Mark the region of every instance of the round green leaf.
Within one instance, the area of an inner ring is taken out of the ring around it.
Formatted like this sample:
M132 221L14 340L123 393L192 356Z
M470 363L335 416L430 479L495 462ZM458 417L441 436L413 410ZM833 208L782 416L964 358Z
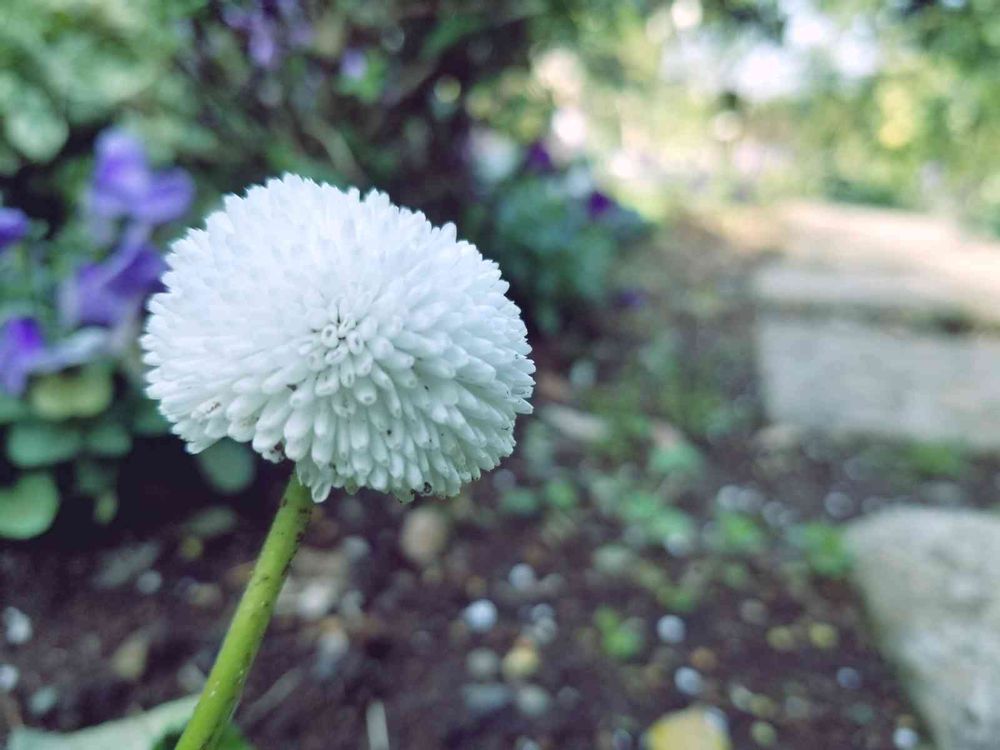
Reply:
M108 420L104 420L89 430L84 437L85 448L88 453L106 457L118 457L126 455L132 447L132 438L125 426L118 422Z
M26 89L22 94L18 107L6 113L4 125L4 133L8 141L27 158L37 162L46 162L58 153L68 137L68 127L64 118L56 112L47 98L40 92L34 89Z
M220 493L233 494L246 490L252 484L255 474L255 465L252 451L244 445L230 440L222 440L196 456L197 463L203 475L211 486Z
M93 497L98 497L114 489L117 481L117 467L109 463L104 463L91 459L82 458L74 462L74 471L75 489L82 495Z
M75 417L93 417L107 409L113 399L113 384L111 374L105 366L93 365L76 372L53 374L38 379L33 385L29 393L29 400L35 413L46 419L59 420Z
M56 464L74 457L81 448L82 438L77 430L58 424L35 422L26 422L13 425L7 434L7 454L12 463L23 468L32 468Z
M153 437L169 433L170 426L166 419L161 415L155 403L149 399L143 398L132 411L132 431L138 435Z
M24 402L14 397L0 392L0 424L8 424L16 421L28 415L28 410Z
M45 473L24 474L12 487L0 488L0 536L12 539L27 539L40 535L52 525L59 506L59 495L57 487L51 476Z
M118 512L119 503L117 494L113 491L108 491L96 498L93 515L94 521L102 525L106 525L112 521Z

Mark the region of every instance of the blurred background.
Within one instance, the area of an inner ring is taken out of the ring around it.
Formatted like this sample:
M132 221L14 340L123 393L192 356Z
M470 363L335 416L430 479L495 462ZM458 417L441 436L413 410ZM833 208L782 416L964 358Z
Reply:
M500 266L528 323L539 371L535 416L522 420L516 455L452 502L335 496L319 508L248 686L228 747L676 750L750 748L986 750L1000 737L1000 604L1000 524L992 516L1000 486L1000 315L1000 14L994 0L387 0L2 0L0 15L0 739L12 749L170 747L170 718L143 740L127 718L199 691L281 490L286 469L260 464L246 447L228 441L190 458L143 394L137 338L170 241L218 205L222 195L287 171L346 186L377 187L438 223L450 221ZM125 719L104 735L74 734L83 728Z

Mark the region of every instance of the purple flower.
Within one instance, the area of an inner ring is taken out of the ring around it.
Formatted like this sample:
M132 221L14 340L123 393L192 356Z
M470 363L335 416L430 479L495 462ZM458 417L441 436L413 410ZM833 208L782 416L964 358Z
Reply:
M223 8L223 20L228 26L246 34L249 57L259 68L274 70L281 62L284 49L305 46L312 38L312 29L305 19L298 0L256 0L247 7L227 6Z
M86 264L77 269L76 274L62 283L59 292L59 306L63 322L68 326L91 325L114 327L137 317L147 296L160 288L160 278L167 266L159 252L147 242L126 243L102 262Z
M34 370L44 354L44 342L40 326L33 317L15 317L7 320L0 330L0 387L12 396L19 396L24 390L28 377Z
M348 48L343 54L340 61L340 75L349 80L356 81L364 77L367 70L367 59L363 51L355 48Z
M194 185L189 175L182 169L155 171L150 168L145 150L138 140L122 130L112 129L100 134L96 146L96 163L89 196L89 209L96 217L109 221L124 218L144 225L159 225L178 218L186 212L194 197Z
M551 156L547 148L539 141L535 141L528 147L525 158L525 165L528 170L543 173L551 173L554 169L554 164Z
M588 215L591 219L597 219L614 209L617 205L615 201L603 192L594 189L588 197L586 206Z
M615 300L616 305L627 310L634 310L644 307L648 300L648 296L646 292L641 289L630 287L618 291Z
M20 241L28 232L29 222L27 215L18 209L6 207L0 207L0 251Z

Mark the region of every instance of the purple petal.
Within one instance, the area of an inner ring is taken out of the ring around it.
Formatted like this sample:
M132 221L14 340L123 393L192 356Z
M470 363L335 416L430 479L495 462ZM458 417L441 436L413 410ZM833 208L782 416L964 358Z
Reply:
M553 172L554 166L552 158L547 148L540 141L536 141L528 147L525 159L525 165L530 170L545 173Z
M28 216L18 209L7 207L0 207L0 251L19 241L27 234L29 226Z
M78 366L110 354L114 352L113 333L107 328L86 328L75 332L66 338L50 346L41 354L34 368L35 372L46 373L57 372L72 367Z
M98 138L96 148L96 160L89 198L89 206L92 212L102 217L115 218L129 214L133 203L148 191L152 176L144 149L137 139L121 130L114 129L103 132Z
M67 326L95 325L112 327L138 315L146 296L160 288L160 277L166 268L166 263L158 252L148 244L124 245L104 261L81 266L74 276L63 282L59 292L59 304L62 317Z
M599 218L613 209L617 205L615 201L604 193L596 190L589 195L587 202L587 209L588 215L591 219L595 219Z
M133 219L151 224L162 224L181 217L191 205L195 190L192 178L183 169L172 169L152 176L144 192L135 196L130 212Z
M367 61L365 53L355 48L349 48L343 53L340 63L340 73L344 78L354 81L362 79L366 73L367 67Z
M250 56L258 66L270 69L276 66L279 58L278 51L278 44L275 34L274 24L263 15L255 15L252 20L249 30L249 39L248 43Z
M16 396L23 393L28 377L33 371L44 352L44 342L40 326L33 317L16 317L8 320L0 330L0 387L10 394Z
M626 288L619 291L616 296L615 301L618 306L625 309L638 309L645 306L648 299L648 295L644 290L636 288Z
M88 203L93 225L98 227L122 218L128 218L143 224L158 225L179 218L189 207L194 197L194 184L189 175L180 169L157 172L151 171L145 151L140 141L124 131L113 129L100 134L96 147L96 163L88 198Z

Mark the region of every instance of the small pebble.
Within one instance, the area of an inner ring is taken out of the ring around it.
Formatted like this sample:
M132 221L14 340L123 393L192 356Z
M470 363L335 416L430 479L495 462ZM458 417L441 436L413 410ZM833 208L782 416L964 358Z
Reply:
M837 670L836 677L837 682L843 689L856 690L860 688L862 684L862 679L860 673L855 669L848 667L842 667Z
M510 689L502 683L477 683L463 686L462 691L463 699L468 712L477 717L485 717L501 711L511 702L512 697Z
M766 637L768 644L774 649L778 651L791 651L795 646L795 637L790 628L782 626L777 626L768 630Z
M192 662L187 662L178 670L176 678L177 682L181 689L188 693L194 693L200 691L203 687L206 680L206 675L197 665Z
M661 641L671 644L678 644L684 641L686 633L686 627L684 622L681 618L674 615L666 615L657 620L656 630L657 634Z
M749 599L741 602L739 608L740 617L749 624L762 625L767 622L768 612L765 604L757 599Z
M681 667L674 673L674 682L677 689L686 695L693 696L700 694L704 686L704 682L701 675L694 669L689 667Z
M897 727L893 734L893 740L894 746L900 750L911 750L918 746L920 739L918 733L912 729L907 727Z
M37 717L43 716L50 712L56 705L58 701L58 692L56 688L51 686L46 686L32 693L28 700L28 708L31 714Z
M533 568L529 565L525 563L519 563L512 568L508 576L508 580L512 587L520 592L528 591L535 587L537 580L536 574Z
M337 604L338 594L337 587L326 581L311 581L304 586L296 598L295 605L295 612L305 620L314 621L321 619Z
M336 673L337 667L350 650L350 639L341 625L338 623L330 625L326 631L319 638L317 642L317 653L312 666L314 674L321 678L330 678ZM337 618L331 618L324 622L330 622Z
M555 640L558 633L558 627L554 620L550 619L542 619L531 624L526 630L531 639L542 645L550 643Z
M10 692L14 690L18 683L20 674L18 669L14 666L9 664L0 664L0 692Z
M497 622L498 618L498 613L496 605L491 601L487 599L480 599L467 606L463 613L463 619L471 631L478 633L486 633L493 629Z
M623 729L619 728L614 730L612 737L612 746L613 750L632 750L634 744L633 739L630 733Z
M839 641L839 634L835 627L827 623L818 622L810 624L808 630L809 639L815 647L824 650L829 650L835 648Z
M852 498L845 493L838 491L832 491L826 495L823 502L826 512L833 518L838 519L842 519L848 516L854 509L854 502Z
M341 549L350 563L357 563L368 557L371 553L371 546L367 540L360 536L354 535L350 535L345 538L341 545Z
M734 511L738 509L739 500L741 488L735 485L724 485L717 493L715 500L716 505L722 510L730 511Z
M500 658L495 652L487 648L478 648L469 652L466 658L466 668L472 678L482 681L487 681L495 678L499 671L500 667Z
M690 658L690 662L693 667L701 671L705 672L714 670L718 665L718 657L712 650L705 647L697 647L691 653Z
M163 580L162 576L158 571L152 570L148 570L139 575L136 581L136 588L139 593L146 595L151 595L157 592L161 588Z
M8 643L15 645L21 645L30 641L33 635L33 629L31 620L25 613L14 607L6 607L3 612L3 621L5 629L5 637Z
M418 508L411 511L405 516L400 534L400 547L404 555L412 562L421 567L428 566L442 555L448 544L449 532L447 521L443 514L431 508Z
M751 726L750 734L754 742L758 745L765 748L773 747L777 741L777 733L774 727L770 723L761 721L755 721Z
M517 644L504 656L501 667L502 672L505 678L512 681L522 680L534 674L540 666L540 658L537 650L531 642L524 641Z
M535 719L542 717L548 712L552 702L550 694L543 688L537 685L529 684L518 689L515 696L515 702L518 709L525 717Z

